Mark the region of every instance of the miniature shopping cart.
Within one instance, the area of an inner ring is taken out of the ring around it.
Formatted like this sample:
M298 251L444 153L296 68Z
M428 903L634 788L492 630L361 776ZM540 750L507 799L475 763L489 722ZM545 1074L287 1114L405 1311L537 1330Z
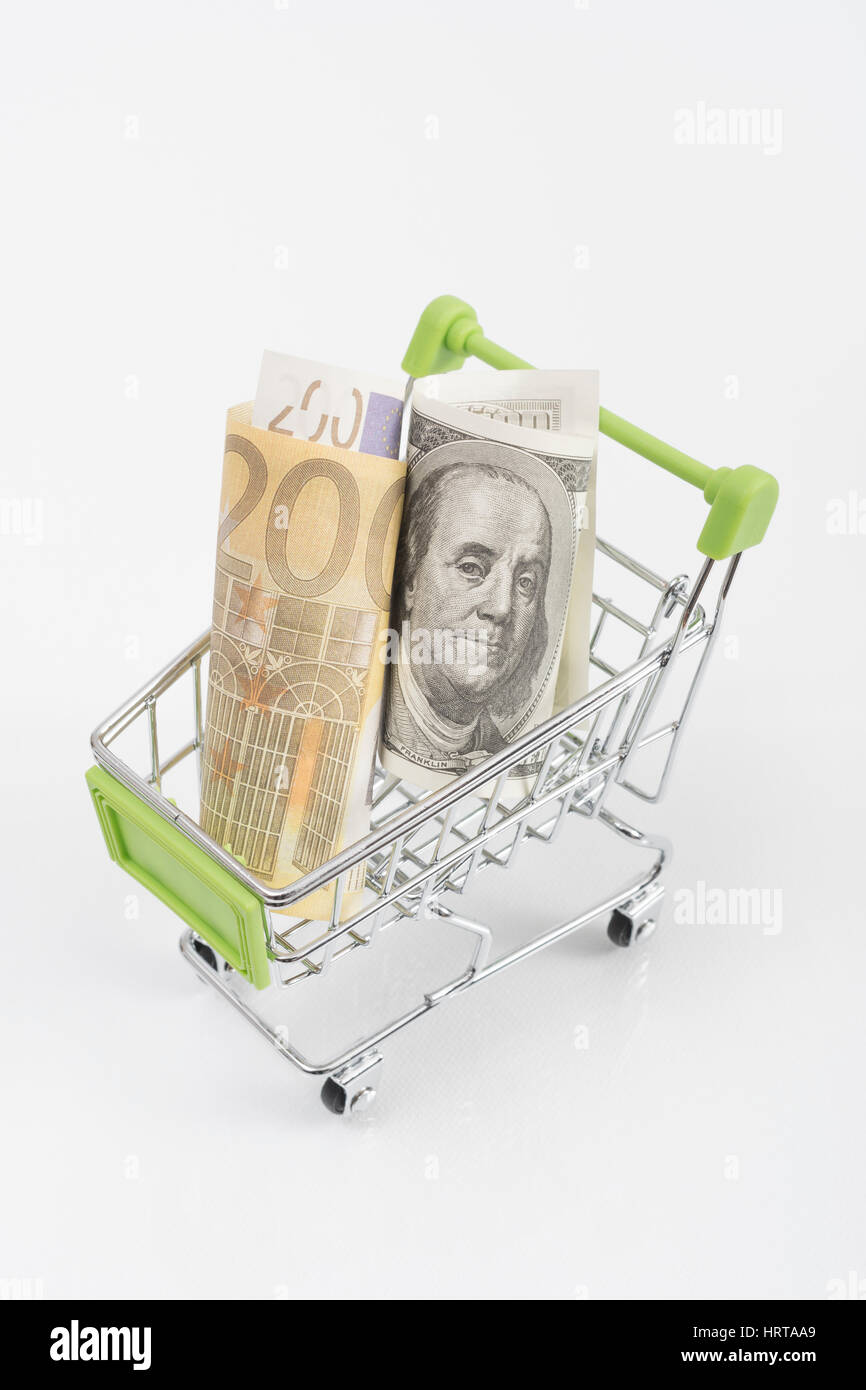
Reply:
M658 921L664 893L661 876L670 852L666 842L637 828L609 803L615 787L637 802L659 801L699 680L720 630L722 612L742 551L761 542L779 495L775 478L753 466L712 470L603 409L600 432L702 490L711 507L697 546L703 558L696 579L662 577L610 544L597 540L589 694L434 793L424 793L378 767L375 775L370 833L287 887L268 888L196 824L203 729L202 686L211 637L207 631L97 728L91 739L97 765L87 773L90 790L112 859L177 913L189 927L180 940L185 959L302 1071L324 1079L321 1098L332 1112L348 1115L366 1109L375 1098L384 1040L444 1002L595 921L603 922L614 945L628 948ZM522 847L580 833L593 820L625 845L643 852L641 870L571 916L517 942L504 940L483 909L489 870L514 868ZM298 991L318 992L365 950L389 951L396 935L412 933L423 921L460 948L445 972L391 1016L386 996L373 1025L323 1058L307 1056L289 1038ZM432 302L422 316L403 363L411 379L460 367L469 355L499 369L530 366L485 338L471 307L447 295ZM325 923L291 915L292 906L326 887L334 905ZM186 722L167 756L164 749L169 703L183 697ZM366 887L359 909L343 920L347 886L366 862ZM508 772L519 765L533 770L516 794ZM184 773L192 815L177 805ZM467 915L469 898L483 905L480 915Z

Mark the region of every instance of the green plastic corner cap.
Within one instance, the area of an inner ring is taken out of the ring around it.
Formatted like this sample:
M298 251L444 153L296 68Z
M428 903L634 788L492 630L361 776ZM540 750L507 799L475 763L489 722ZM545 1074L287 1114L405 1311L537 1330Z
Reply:
M266 947L266 916L263 902L191 841L103 768L91 767L85 775L110 856L117 864L174 911L242 976L260 990L271 982Z
M475 311L465 302L454 296L444 295L433 300L423 311L403 359L402 367L411 377L416 378L460 369L470 353L465 347L466 340L474 332L482 334Z
M774 475L751 465L742 465L735 469L723 467L716 469L704 489L704 499L712 505L698 541L698 550L711 559L721 560L757 545L763 540L774 512L779 494L779 485Z

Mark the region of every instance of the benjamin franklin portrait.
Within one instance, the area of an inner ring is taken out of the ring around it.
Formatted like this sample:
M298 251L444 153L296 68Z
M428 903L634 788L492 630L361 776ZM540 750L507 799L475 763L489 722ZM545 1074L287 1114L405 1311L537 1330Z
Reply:
M423 475L411 480L396 567L395 620L402 637L397 668L391 674L385 741L439 767L447 762L457 770L504 747L535 703L559 634L550 631L551 572L557 541L563 550L562 505L558 517L550 515L558 499L568 512L567 498L555 496L561 485L544 467L518 449L486 441L463 440L445 444L425 455ZM417 655L417 634L443 632L449 635L445 659ZM565 588L570 578L571 549L566 543ZM563 564L560 556L558 585L562 584ZM536 482L547 488L543 498Z

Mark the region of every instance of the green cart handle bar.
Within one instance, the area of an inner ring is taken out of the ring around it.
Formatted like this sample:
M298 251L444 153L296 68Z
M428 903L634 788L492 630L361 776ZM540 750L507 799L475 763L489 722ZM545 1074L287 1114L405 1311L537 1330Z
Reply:
M751 465L713 469L603 408L599 409L599 428L602 433L701 490L711 509L697 543L698 550L712 560L723 560L760 543L766 533L778 499L779 485L774 475ZM448 294L434 299L422 313L401 366L413 378L459 369L470 355L497 369L531 369L531 364L486 338L474 310L466 302Z

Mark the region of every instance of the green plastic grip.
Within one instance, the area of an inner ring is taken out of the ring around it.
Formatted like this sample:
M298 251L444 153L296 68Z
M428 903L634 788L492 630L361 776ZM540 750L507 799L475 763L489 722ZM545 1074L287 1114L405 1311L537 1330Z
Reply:
M85 775L111 858L174 911L242 976L260 990L271 983L266 944L266 916L262 901L105 769L92 766Z
M723 560L760 543L765 535L778 500L779 484L772 474L751 465L712 469L602 407L599 412L599 429L604 434L702 491L711 508L697 543L698 550L712 560ZM433 300L422 313L403 360L403 369L413 378L459 369L470 355L499 370L531 368L530 364L486 337L471 306L458 298L445 295Z

